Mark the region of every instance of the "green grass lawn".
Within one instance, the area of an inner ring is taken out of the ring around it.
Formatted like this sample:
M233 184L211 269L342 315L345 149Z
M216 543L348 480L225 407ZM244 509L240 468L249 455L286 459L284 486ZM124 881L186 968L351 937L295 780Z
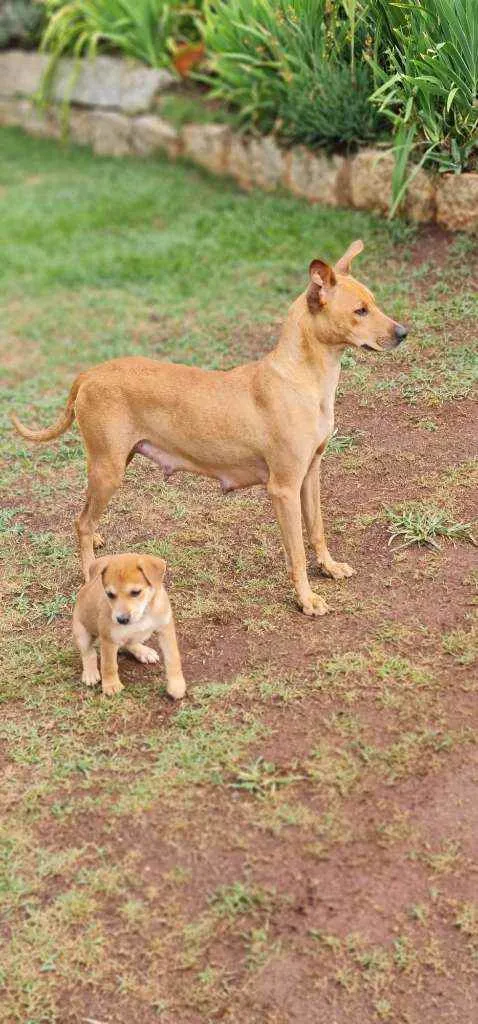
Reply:
M81 1021L153 1024L302 1024L306 1021L472 1024L477 1004L476 815L477 749L474 500L476 436L472 399L476 383L477 249L473 239L384 223L368 215L307 205L288 196L249 195L182 164L94 158L89 152L0 131L0 425L0 542L2 554L0 912L0 1022L75 1024ZM222 368L260 355L273 345L286 308L304 286L312 257L335 260L357 236L367 245L355 268L388 313L412 326L406 346L385 356L346 353L337 409L337 430L325 462L324 503L332 553L355 564L359 575L342 584L313 579L333 611L317 622L298 614L287 583L276 525L261 488L222 498L214 483L184 476L165 486L160 471L137 458L102 522L107 551L132 549L165 555L189 693L181 708L168 703L159 671L120 658L125 691L112 701L85 690L70 633L71 606L81 581L72 525L86 485L84 458L76 427L51 446L30 446L11 432L8 413L14 408L28 424L47 425L58 415L75 373L97 361L131 353Z

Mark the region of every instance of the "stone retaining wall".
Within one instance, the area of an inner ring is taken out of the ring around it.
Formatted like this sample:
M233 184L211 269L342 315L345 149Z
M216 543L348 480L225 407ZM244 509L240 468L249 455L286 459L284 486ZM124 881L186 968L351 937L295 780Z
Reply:
M156 113L160 94L176 86L172 74L107 56L98 57L94 62L64 59L59 64L51 89L52 102L48 110L40 110L35 102L49 59L42 54L10 51L0 55L0 124L20 126L32 135L62 138L60 104L70 101L69 134L74 143L92 146L95 153L114 156L166 154L171 160L183 156L215 174L232 176L244 190L255 187L268 191L283 188L313 203L370 210L386 215L391 204L393 157L388 148L365 148L352 158L309 150L302 146L283 149L274 137L249 138L219 124L188 124L179 130ZM405 213L411 220L422 223L435 221L447 229L478 231L478 173L438 175L419 170L410 186L405 203Z

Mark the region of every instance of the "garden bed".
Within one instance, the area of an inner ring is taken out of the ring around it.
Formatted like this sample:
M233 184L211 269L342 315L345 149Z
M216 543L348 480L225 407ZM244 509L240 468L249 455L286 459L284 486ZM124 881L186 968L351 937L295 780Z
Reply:
M242 188L284 189L311 202L387 213L391 206L394 157L389 145L366 147L351 156L298 146L282 146L274 135L248 135L221 121L219 112L209 100L193 94L192 110L204 107L204 118L192 123L184 120L187 104L178 103L176 79L166 70L150 68L107 55L75 63L67 58L60 61L51 88L51 104L41 108L37 102L49 61L47 56L15 50L0 55L0 124L20 126L30 134L63 139L66 126L72 142L90 146L100 155L126 156L165 153L171 159L184 157L218 175L232 176ZM477 231L478 227L478 173L438 174L418 169L411 183L402 210L412 222L436 222L451 230ZM70 105L68 117L64 119L65 103Z

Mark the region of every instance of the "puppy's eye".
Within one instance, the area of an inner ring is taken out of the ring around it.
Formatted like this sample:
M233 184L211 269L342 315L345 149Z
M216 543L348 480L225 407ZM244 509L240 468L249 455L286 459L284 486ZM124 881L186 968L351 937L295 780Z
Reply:
M106 591L106 594L109 599L113 599L117 596L116 595L114 592L110 591Z
M139 596L142 592L141 589L135 589L130 591L130 596L135 597Z
M355 310L355 314L359 316L363 316L368 314L368 308L364 305L359 308Z

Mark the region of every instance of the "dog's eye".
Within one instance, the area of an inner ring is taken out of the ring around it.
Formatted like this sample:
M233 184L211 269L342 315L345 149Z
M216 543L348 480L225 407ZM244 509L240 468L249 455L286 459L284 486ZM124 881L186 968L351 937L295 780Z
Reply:
M141 593L142 592L141 589L135 589L130 591L130 596L135 597L139 596Z
M109 599L114 599L116 596L114 592L110 591L106 591L106 594Z
M367 315L368 313L368 308L364 305L359 308L355 310L355 314L361 316Z

